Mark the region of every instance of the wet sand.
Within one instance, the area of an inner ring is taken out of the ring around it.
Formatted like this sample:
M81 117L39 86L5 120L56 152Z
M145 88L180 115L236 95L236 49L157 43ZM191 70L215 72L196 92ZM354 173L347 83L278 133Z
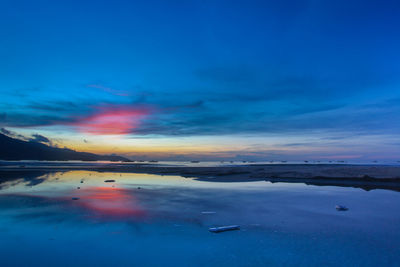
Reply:
M195 167L181 166L182 167L145 164L106 164L98 166L89 165L69 166L41 166L29 165L22 168L18 166L5 168L0 168L0 180L18 176L18 173L35 172L42 174L46 172L74 170L87 170L103 172L115 172L140 173L166 175L177 175L198 180L212 182L245 182L258 181L296 183L303 183L312 185L329 186L339 186L361 188L365 190L380 189L386 189L400 191L400 166L376 165L346 165L340 164L336 165L328 164L284 164L264 165L256 164L237 166Z

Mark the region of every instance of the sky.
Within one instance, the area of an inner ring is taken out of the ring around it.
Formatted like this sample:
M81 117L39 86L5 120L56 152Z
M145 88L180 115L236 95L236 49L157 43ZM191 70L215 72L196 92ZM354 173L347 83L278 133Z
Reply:
M119 154L134 159L182 160L191 159L214 160L236 159L241 160L349 160L360 161L400 159L400 19L400 4L396 1L318 1L232 1L123 1L119 0L109 1L35 1L1 0L0 5L0 124L2 133L60 147L103 154Z

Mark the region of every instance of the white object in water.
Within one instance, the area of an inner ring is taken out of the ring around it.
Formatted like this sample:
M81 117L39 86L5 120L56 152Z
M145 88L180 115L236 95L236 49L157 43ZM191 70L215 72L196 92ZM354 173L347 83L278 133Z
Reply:
M226 231L236 230L240 230L240 226L238 225L230 225L232 226L227 226L215 227L209 228L209 231L214 233L218 233Z
M213 211L204 211L200 213L204 214L214 214L217 212Z

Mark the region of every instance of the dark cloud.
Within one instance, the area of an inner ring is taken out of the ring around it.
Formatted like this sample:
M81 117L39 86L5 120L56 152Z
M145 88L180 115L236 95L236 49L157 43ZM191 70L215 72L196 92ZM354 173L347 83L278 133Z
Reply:
M69 101L59 101L61 102L43 103L39 103L35 102L28 105L27 107L33 109L37 111L58 112L69 112L73 111L77 109L81 109L82 107L76 103Z
M7 135L7 136L20 139L24 140L28 140L29 139L24 136L12 131L8 130L5 128L0 128L0 132L3 134Z
M4 128L0 128L0 132L6 135L12 135L14 134L10 131Z
M50 144L52 143L51 140L46 137L42 135L37 134L33 134L31 139L29 140L33 142L44 143Z

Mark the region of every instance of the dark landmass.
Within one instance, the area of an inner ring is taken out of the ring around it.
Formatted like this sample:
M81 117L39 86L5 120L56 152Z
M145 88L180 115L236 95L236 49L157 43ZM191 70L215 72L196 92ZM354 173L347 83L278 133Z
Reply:
M0 160L36 160L59 161L75 160L88 161L99 161L103 160L108 161L131 161L128 159L120 156L112 155L99 155L91 153L82 152L78 152L70 149L64 148L58 148L49 146L38 142L30 141L25 141L9 137L3 134L0 134Z
M39 174L43 171L52 172L58 171L83 170L105 172L140 173L166 175L177 175L206 182L222 182L226 183L235 182L241 182L264 181L273 183L277 182L294 183L301 183L318 186L335 186L361 188L365 190L384 189L400 191L400 166L370 165L346 165L340 164L336 165L326 164L294 164L260 165L255 164L238 166L200 167L182 167L132 163L124 164L106 164L94 166L89 164L85 165L67 165L49 166L27 165L22 168L18 165L5 167L0 167L0 181L11 180L15 176L21 176L24 172L28 173L33 171ZM8 172L17 172L19 175L13 175Z

